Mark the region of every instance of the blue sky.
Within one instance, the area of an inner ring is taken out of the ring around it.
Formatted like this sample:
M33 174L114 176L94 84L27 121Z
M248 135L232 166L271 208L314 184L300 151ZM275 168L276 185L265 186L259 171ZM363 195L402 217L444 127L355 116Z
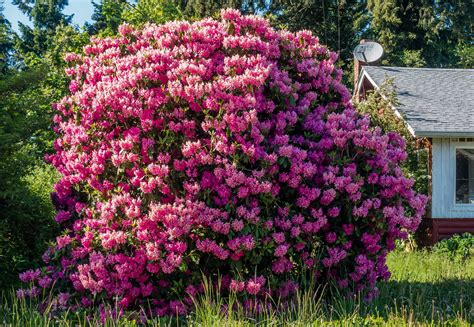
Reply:
M67 14L74 14L73 19L73 23L82 26L86 21L90 21L93 12L93 8L91 0L69 0L69 5L65 8L64 13ZM25 24L29 24L28 18L19 11L16 6L12 5L10 0L0 0L0 4L2 2L5 10L4 13L5 17L9 20L14 30L18 32L18 21L19 21ZM94 1L98 2L99 0Z

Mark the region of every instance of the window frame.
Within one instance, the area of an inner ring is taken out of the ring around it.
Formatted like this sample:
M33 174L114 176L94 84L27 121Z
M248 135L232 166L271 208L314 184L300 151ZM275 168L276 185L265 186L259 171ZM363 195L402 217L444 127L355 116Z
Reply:
M460 149L474 149L474 142L467 142L459 141L457 142L453 142L455 143L453 148L454 152L452 157L454 161L453 164L453 173L452 177L453 181L452 199L454 202L454 208L460 209L463 208L467 208L474 209L474 203L458 203L456 200L456 180L457 182L456 170L457 166L456 159L457 150Z

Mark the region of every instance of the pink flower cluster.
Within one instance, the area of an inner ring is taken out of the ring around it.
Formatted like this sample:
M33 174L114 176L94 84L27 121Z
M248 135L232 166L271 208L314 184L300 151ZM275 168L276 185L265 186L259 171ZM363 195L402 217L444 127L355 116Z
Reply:
M61 174L53 199L58 209L57 220L64 232L43 257L47 265L43 270L24 273L21 278L33 288L18 291L21 296L38 294L38 288L56 287L58 306L73 308L118 303L120 310L134 308L150 300L152 315L185 314L192 306L192 298L203 291L202 274L216 281L221 276L221 292L235 292L248 306L270 294L286 297L294 293L303 270L322 283L331 279L348 292L365 290L372 297L377 279L389 277L384 258L399 238L416 229L424 212L426 198L412 191L413 181L404 177L398 164L406 158L403 139L395 133L383 134L350 105L350 94L341 81L342 73L335 65L336 57L308 31L293 33L273 29L265 19L255 16L243 16L235 10L223 10L220 20L206 19L195 23L173 22L159 26L149 25L138 31L125 24L116 38L93 39L82 54L69 55L70 95L55 105L56 152L47 158Z

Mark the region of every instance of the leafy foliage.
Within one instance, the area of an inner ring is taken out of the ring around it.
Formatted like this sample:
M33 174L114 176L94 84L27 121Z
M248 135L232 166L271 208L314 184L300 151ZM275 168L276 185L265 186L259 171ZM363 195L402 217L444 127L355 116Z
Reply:
M27 28L31 33L42 37L33 40L23 34L23 39L10 34L11 46L6 50L8 69L0 81L0 185L0 269L2 273L0 277L0 289L17 281L18 272L30 267L36 267L48 243L57 232L57 224L53 221L54 209L49 196L58 177L58 173L43 161L44 155L52 150L54 134L51 128L53 114L50 102L59 100L67 89L67 80L63 73L63 57L65 52L77 50L88 39L87 35L79 33L71 27L62 25L69 21L56 15L57 23L52 24L51 7L52 2L46 6L22 1L23 7L35 22L33 29ZM56 9L59 14L63 8L60 3Z
M147 23L152 23L161 24L167 21L181 19L183 16L178 6L174 4L172 0L139 0L132 3L125 0L105 0L98 4L94 3L95 10L92 17L94 21L92 24L86 24L89 33L93 35L109 36L117 33L118 26L123 22L127 22L136 26L141 26Z
M54 213L54 208L51 203L50 194L53 190L52 185L57 179L57 174L51 167L40 161L31 159L32 154L27 152L22 147L21 152L10 154L6 163L4 159L0 161L2 185L0 193L0 267L2 274L0 281L0 290L18 284L18 273L32 267L37 267L40 263L40 257L46 248L46 244L57 232L57 227L51 217Z
M399 104L396 94L392 79L387 78L385 82L377 89L368 93L365 100L356 104L356 108L360 113L369 115L373 125L379 127L385 132L395 131L403 137L406 143L407 159L402 165L403 172L415 181L414 187L417 192L424 194L428 194L430 185L430 176L428 170L428 153L425 140L417 140L411 132L403 119L396 114L396 108Z
M276 24L294 31L305 29L311 30L314 34L318 36L321 42L338 53L340 59L338 63L346 73L347 81L352 82L353 49L359 42L363 38L367 36L366 28L370 21L369 11L365 2L356 0L338 1L326 1L314 0L298 1L278 0L276 1L270 1L267 9Z
M445 239L439 242L433 247L433 251L447 255L452 259L462 260L466 260L472 257L474 253L474 236L469 233L465 233L461 235L457 234L448 239Z
M13 46L13 42L12 37L13 39L10 22L6 19L3 13L4 9L0 1L0 78L8 72L10 63L10 59L11 51Z
M123 24L116 38L94 38L81 54L68 54L65 59L73 65L66 71L71 77L70 94L57 103L55 153L47 157L62 175L55 187L56 221L61 224L62 232L45 254L45 269L23 272L20 278L30 286L18 291L19 296L37 297L41 289L54 288L50 305L57 310L111 304L114 311L136 308L153 299L147 315L185 315L193 305L195 297L203 292L202 273L224 294L234 293L247 310L260 310L271 294L286 302L296 293L303 275L320 283L334 281L342 293L363 292L368 299L376 296L375 281L390 277L384 260L396 241L415 230L424 212L426 198L412 190L413 181L404 176L399 166L406 157L404 140L397 134L370 127L369 119L358 114L351 105L349 92L342 83L342 71L335 67L336 54L331 52L308 31L294 33L273 29L266 20L257 16L242 16L237 10L223 10L219 20L207 19L193 23L175 22L136 29ZM222 284L215 283L221 275Z
M467 47L472 50L474 46L472 42L472 28L474 20L474 3L470 1L438 1L414 0L410 1L398 0L373 0L368 2L368 7L371 13L370 26L368 30L368 35L381 43L384 47L386 55L381 64L394 66L398 65L418 67L422 66L435 67L454 67L460 64L461 58L460 53L456 51L457 47ZM463 54L468 54L472 62L472 52Z
M337 50L343 67L350 73L352 57L351 50L360 38L368 37L382 42L388 52L384 64L395 65L473 68L474 48L471 38L473 17L472 1L369 1L368 6L359 1L318 1L314 0L296 1L231 0L227 1L175 0L141 0L128 2L124 0L105 0L97 2L92 24L88 26L88 35L71 27L71 16L63 13L67 0L13 0L18 8L31 19L32 27L20 23L20 33L14 33L0 8L0 164L1 169L0 198L0 238L4 245L1 257L1 267L0 286L10 283L18 270L37 263L40 250L55 231L55 227L49 219L51 204L44 201L57 176L42 161L43 155L51 151L53 139L50 126L52 115L50 104L65 95L67 86L62 59L65 52L75 52L88 42L89 35L114 35L122 22L127 21L139 26L149 21L159 23L175 19L196 19L214 15L223 7L233 7L243 12L267 15L275 25L293 30L302 29L312 30L331 48ZM408 162L402 167L406 173L415 178L415 189L424 193L428 183L423 164L425 153L416 150L408 140ZM38 183L44 187L32 187L34 173L39 176ZM280 163L287 168L289 164L283 159ZM28 229L36 233L25 234Z
M92 17L93 23L86 23L86 28L90 35L111 35L116 33L119 25L123 22L123 12L127 7L128 5L126 0L104 0L98 3L93 2L94 10Z
M254 13L264 5L271 2L259 0L213 0L209 1L195 0L174 0L173 2L177 4L187 19L196 19L215 16L218 14L221 9L228 8L234 8L239 10L243 13Z
M17 60L17 64L23 65L24 69L40 63L42 56L53 43L56 30L58 27L67 25L71 22L72 16L66 16L62 11L69 1L65 0L48 0L44 1L26 0L13 0L12 3L17 5L20 10L33 22L33 28L19 22L19 26L21 33L21 37L15 37L15 55Z
M55 225L51 218L53 207L49 198L53 183L57 180L57 173L44 163L42 159L44 152L51 148L53 138L47 118L51 113L49 102L56 91L53 87L48 89L43 81L44 67L37 70L19 73L8 80L2 81L1 89L0 120L0 176L2 182L0 188L0 239L1 245L0 263L3 273L0 279L0 287L10 284L20 270L38 263L40 255L45 249L46 243L55 233ZM29 80L24 79L25 75L29 76ZM29 85L25 84L27 80Z
M141 26L145 23L150 22L157 24L162 24L169 21L174 20L182 19L183 17L182 13L176 5L170 0L139 0L136 4L132 5L130 9L125 11L123 15L125 21L137 26Z

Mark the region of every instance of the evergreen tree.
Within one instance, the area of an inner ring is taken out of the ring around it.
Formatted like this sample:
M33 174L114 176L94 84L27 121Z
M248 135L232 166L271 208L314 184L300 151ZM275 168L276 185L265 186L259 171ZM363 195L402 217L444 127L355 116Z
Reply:
M367 12L365 4L358 0L347 0L343 1L333 0L307 0L303 1L281 0L274 0L270 7L272 13L276 14L276 22L294 31L305 29L310 30L319 37L321 43L328 45L331 50L338 52L344 61L349 61L352 57L352 50L359 40L364 34L363 28L367 25Z
M382 63L388 65L443 67L451 67L456 66L461 62L460 53L464 50L464 63L469 62L472 51L472 37L474 17L474 3L469 0L453 0L449 1L437 0L370 0L367 5L371 13L371 21L369 30L371 37L382 44L386 53Z
M19 9L28 17L33 24L33 28L19 22L19 28L21 33L21 37L16 38L15 44L17 57L28 65L37 63L47 49L54 41L54 35L58 26L65 26L70 24L73 15L64 15L63 10L68 4L68 0L13 0L12 4L17 5Z
M65 15L63 12L64 8L68 5L68 0L12 0L12 4L17 5L20 10L29 17L29 18L33 23L33 27L41 30L54 31L57 26L70 24L73 15Z
M474 1L470 0L449 0L451 1L436 0L431 7L433 11L432 19L425 19L421 21L427 31L426 40L426 47L424 52L428 66L437 67L455 67L474 68L473 62L474 60Z
M4 11L3 2L0 2L0 76L7 74L8 70L9 70L11 53L13 45L13 34L10 23L5 17L3 13Z
M219 12L223 8L236 8L241 9L243 4L243 0L219 0L215 1L197 0L178 0L174 2L179 5L185 16L189 18L195 18L195 19L212 16Z
M127 22L137 26L142 25L147 22L159 24L169 21L182 18L182 13L178 6L171 0L139 0L135 1L119 0L103 0L99 3L93 2L94 8L94 13L92 17L93 23L85 25L90 35L113 35L117 33L117 30L121 23Z
M103 35L116 34L118 27L123 21L123 13L126 9L128 5L126 0L103 0L99 3L92 1L94 8L94 12L92 16L93 23L91 24L86 23L86 27L90 35L105 34Z
M272 17L275 25L287 28L293 31L297 31L303 29L311 30L315 35L319 37L321 43L327 45L332 51L336 51L339 55L339 63L345 72L345 82L350 86L352 82L353 49L358 44L360 39L366 37L368 22L368 11L365 2L358 0L306 0L302 1L282 0L257 2L256 6L261 10L266 4L265 12Z

